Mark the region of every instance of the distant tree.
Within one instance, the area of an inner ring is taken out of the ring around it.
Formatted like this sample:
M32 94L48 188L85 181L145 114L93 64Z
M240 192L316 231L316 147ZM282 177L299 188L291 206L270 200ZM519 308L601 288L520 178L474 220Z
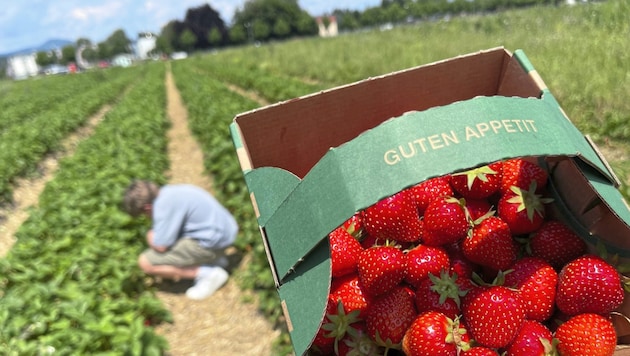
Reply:
M301 9L296 0L249 0L245 2L243 9L236 10L233 21L233 27L240 27L251 31L253 38L257 40L264 40L276 38L281 38L298 35L313 35L317 33L317 26L314 19L305 11Z
M104 42L99 43L99 55L103 58L109 58L119 54L127 53L131 53L131 42L128 38L125 33L123 29L118 29L111 34Z
M211 42L208 35L212 29L217 31L219 40L216 44L224 42L227 37L227 30L223 21L220 17L218 13L207 4L199 7L188 9L183 23L185 29L191 32L196 38L194 48L206 48L210 46ZM183 30L179 33L180 39L183 34Z
M275 21L272 32L275 37L282 38L286 37L290 35L291 29L290 25L288 21L282 18L279 18Z
M44 51L40 51L36 53L36 63L40 66L42 67L56 63L57 61L56 55L52 52Z
M376 26L383 23L387 22L384 9L380 7L372 7L367 9L361 14L360 18L360 22L362 26Z
M76 44L77 48L81 46L85 46L88 47L92 46L92 43L90 39L84 38L79 38L78 40L77 38Z
M74 45L69 45L62 47L61 52L60 64L67 64L71 62L75 62L76 60L76 49Z
M218 29L219 28L214 28L209 31L207 39L209 44L214 47L216 47L220 45L223 41L224 40L223 36Z
M174 52L176 48L177 44L178 38L177 28L183 25L178 21L169 21L161 30L160 34L156 40L156 51L161 53L170 54Z
M270 37L271 31L269 23L262 20L263 19L258 19L253 22L252 27L253 38L256 40L261 41L268 39Z
M241 44L246 42L247 40L247 29L243 26L232 26L229 31L229 39L230 43L237 44Z
M333 13L337 20L339 30L355 30L360 28L360 24L359 20L360 16L360 11L340 10L335 10Z
M398 3L399 2L395 2L383 9L383 16L385 22L391 22L395 23L404 21L408 15L408 13L403 6ZM463 0L467 2L469 0Z
M191 30L187 29L181 33L178 43L179 41L180 48L186 51L192 51L195 47L196 42L197 44L198 39L194 33Z

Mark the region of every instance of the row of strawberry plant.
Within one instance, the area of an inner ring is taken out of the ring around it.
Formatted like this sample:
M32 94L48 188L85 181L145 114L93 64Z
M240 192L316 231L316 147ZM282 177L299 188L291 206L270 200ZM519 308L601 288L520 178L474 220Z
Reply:
M133 177L145 178L164 183L164 172L168 165L166 131L168 127L165 110L164 64L158 63L149 65L146 71L136 70L128 72L134 84L119 103L109 112L90 138L81 142L73 155L62 160L57 174L41 194L38 206L18 231L16 244L5 258L0 261L0 355L74 355L79 354L160 355L168 346L164 338L156 334L148 324L170 319L170 314L160 303L144 274L137 268L135 256L146 246L143 237L148 221L129 218L120 208L123 191Z
M258 64L247 65L239 60L226 60L223 56L219 59L211 55L210 56L194 57L190 59L190 63L199 69L200 71L209 73L214 77L222 81L230 83L255 92L270 102L276 102L291 99L303 95L326 89L324 85L313 83L307 83L297 78L271 73Z
M133 77L129 75L116 75L94 87L92 77L84 77L87 84L81 84L77 87L93 87L93 89L81 91L67 100L60 103L52 108L40 112L33 117L8 127L0 133L0 203L11 201L12 185L17 177L24 176L33 171L44 155L58 149L63 138L86 122L89 117L105 104L114 101L123 91ZM73 89L76 82L65 82Z
M190 61L174 61L172 69L177 86L187 107L190 128L200 145L204 154L205 169L213 178L217 198L232 211L240 225L240 234L235 246L243 253L249 253L251 259L246 268L240 272L237 278L242 288L257 291L260 311L276 326L283 327L281 308L260 236L256 219L229 132L229 125L234 116L241 112L256 108L258 104L233 92L224 84L210 75L199 75L199 70ZM288 334L284 333L278 345L288 345Z
M91 90L97 90L100 85L111 81L119 77L124 73L122 68L112 68L112 70L87 72L80 75L53 76L18 82L13 83L10 90L0 98L0 105L3 109L0 113L0 132L13 125L20 125L42 113L49 111L78 95Z

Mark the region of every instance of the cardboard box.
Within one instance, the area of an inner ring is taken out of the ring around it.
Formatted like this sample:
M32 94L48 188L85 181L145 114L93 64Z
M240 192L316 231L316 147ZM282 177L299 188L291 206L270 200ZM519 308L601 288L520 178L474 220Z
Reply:
M239 114L230 127L234 143L257 216L263 241L282 304L296 354L304 354L309 347L323 317L330 284L330 263L327 234L355 213L383 198L429 178L482 165L497 160L521 156L536 156L549 170L556 199L561 203L557 213L568 216L571 223L593 246L598 241L603 242L608 250L630 259L630 212L617 188L618 181L611 169L591 143L571 123L523 52L495 48L373 78Z

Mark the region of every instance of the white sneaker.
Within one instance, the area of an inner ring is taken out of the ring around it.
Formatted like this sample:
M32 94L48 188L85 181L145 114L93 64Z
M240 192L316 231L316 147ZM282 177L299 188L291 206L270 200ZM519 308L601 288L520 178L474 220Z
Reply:
M186 291L186 295L189 299L198 300L204 299L210 296L221 287L225 284L229 276L226 270L217 266L200 266L200 272L197 278L195 278L195 284Z

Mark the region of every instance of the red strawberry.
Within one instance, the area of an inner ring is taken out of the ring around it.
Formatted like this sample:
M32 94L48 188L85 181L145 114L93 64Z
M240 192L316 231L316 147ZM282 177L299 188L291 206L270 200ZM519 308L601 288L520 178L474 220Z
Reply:
M338 277L355 272L359 253L364 249L359 242L343 227L339 227L331 232L329 235L332 277Z
M465 209L465 202L452 197L442 197L432 201L427 208L424 215L424 221L422 234L423 242L428 245L437 246L454 243L463 238L467 235L469 228L469 218Z
M406 255L406 268L405 281L414 286L419 285L421 281L428 278L429 274L439 275L442 270L448 270L450 266L450 260L448 254L443 248L436 246L429 246L421 244L408 251Z
M519 332L515 338L505 349L503 356L544 356L554 354L555 348L552 332L540 322L532 320L525 320Z
M500 218L495 216L484 217L480 218L481 221L476 221L471 235L463 240L462 245L462 250L465 257L474 263L496 270L505 270L509 267L516 261L518 250L518 246L512 238L512 235L507 223Z
M475 346L466 351L460 353L460 355L464 356L498 356L499 354L498 352L491 348L489 348L481 346Z
M557 307L564 313L569 316L585 313L607 314L620 306L624 298L624 292L619 274L614 267L600 257L593 255L585 255L566 264L559 274L556 301Z
M355 237L358 241L362 241L364 233L364 225L362 215L359 211L358 213L356 213L350 218L344 222L343 227L348 233Z
M558 342L557 348L562 356L612 356L615 351L617 339L614 327L610 320L600 315L591 313L578 314L559 326L554 335Z
M430 311L421 314L415 319L405 334L402 345L402 349L407 356L433 356L437 355L446 356L456 356L459 350L467 349L470 338L465 328L460 325L459 320L452 320L442 313L434 311Z
M367 307L367 300L359 281L357 274L349 274L332 280L330 293L335 301L339 301L340 300L344 308L345 313L348 314L355 310L359 310L360 317L364 317Z
M470 219L474 221L487 214L492 210L492 205L485 199L466 199L466 208L470 217Z
M337 303L331 295L329 295L327 302L326 312L319 329L315 336L312 344L313 350L317 353L322 355L331 354L334 352L335 337L329 335L330 331L324 329L324 325L327 325L330 321L327 316L336 313L337 309Z
M415 206L415 201L408 190L403 190L395 194L379 201L362 212L362 219L367 233L375 238L386 240L393 240L403 242L414 242L419 240L422 228L420 222L420 217Z
M389 245L383 245L381 246L374 246L364 250L359 254L358 265L358 275L362 288L367 295L372 296L376 296L387 293L404 280L406 263L404 254L399 248Z
M525 318L525 311L524 304L517 292L506 287L502 286L489 286L475 293L473 297L465 303L463 310L463 315L466 322L472 338L477 341L480 345L495 348L500 348L509 344L517 334L521 327Z
M542 259L534 257L526 257L519 260L510 268L512 271L504 275L504 285L508 287L516 288L525 303L526 315L528 319L534 320L542 322L550 318L554 311L555 306L556 290L558 279L558 275L551 265Z
M316 350L322 354L333 353L338 354L338 350L339 342L346 337L347 333L356 334L355 326L360 322L359 316L360 310L355 310L348 314L346 314L341 300L335 301L334 296L329 295L325 316L313 342Z
M496 193L500 188L502 176L502 162L498 161L487 165L463 172L455 173L451 175L450 183L454 190L467 199L484 199Z
M515 186L521 189L526 190L530 188L532 182L535 181L539 193L541 191L546 187L548 175L546 171L542 169L539 165L523 158L516 158L512 159L509 159L503 162L502 177L500 192L504 194L510 191L511 187Z
M415 300L416 307L419 313L433 310L441 312L450 318L455 319L460 313L460 298L466 294L467 290L460 290L459 285L455 282L459 277L455 275L451 275L446 271L442 271L439 276L431 274L418 285L416 289Z
M464 255L462 249L463 239L457 243L446 245L444 247L448 254L451 262L450 265L450 270L451 274L457 274L458 279L466 278L464 279L471 279L474 272L479 272L480 269L478 265L473 263L468 259Z
M423 215L430 202L438 198L452 196L454 193L450 184L448 175L431 178L414 186L409 189L414 199L419 215Z
M511 192L504 193L499 200L497 210L497 214L509 225L510 229L514 235L519 235L531 233L540 228L545 219L545 208L544 204L551 202L551 199L543 197L535 192L537 183L533 183L529 190L522 189L515 186L511 187Z
M562 222L555 220L549 220L544 222L542 226L530 236L527 244L527 248L530 254L541 258L549 262L556 270L560 270L565 264L587 252L587 247L585 242L567 226Z
M407 329L411 324L417 315L414 304L413 292L407 287L398 286L389 292L382 295L376 298L370 302L368 312L365 320L368 334L378 345L391 349L400 349L403 337Z

